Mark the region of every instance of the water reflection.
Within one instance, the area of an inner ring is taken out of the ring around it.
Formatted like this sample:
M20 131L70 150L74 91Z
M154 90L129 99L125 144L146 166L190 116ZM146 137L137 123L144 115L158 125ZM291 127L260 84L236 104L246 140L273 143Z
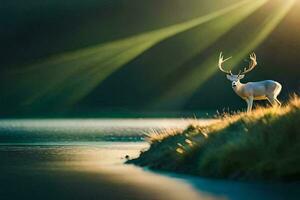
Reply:
M155 200L163 200L168 199L181 200L185 199L196 200L203 200L220 199L212 195L202 194L198 191L194 190L191 186L180 181L176 181L164 176L155 173L147 172L140 168L123 164L125 155L132 157L137 156L140 150L147 147L147 143L109 143L96 146L83 146L79 145L75 146L37 146L33 147L27 146L0 146L0 155L2 159L0 181L1 187L0 194L3 199L53 199L55 194L55 199L89 199L88 196L94 199Z

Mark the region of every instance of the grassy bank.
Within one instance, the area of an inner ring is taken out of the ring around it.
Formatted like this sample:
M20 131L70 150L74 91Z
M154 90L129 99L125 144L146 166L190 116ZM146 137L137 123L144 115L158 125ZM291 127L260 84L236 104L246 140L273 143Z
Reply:
M258 108L249 114L245 113L241 113L221 116L219 122L206 126L200 126L196 124L190 125L186 130L167 130L157 133L149 134L150 149L141 153L139 158L127 162L148 167L152 169L164 170L202 176L206 177L235 179L244 180L278 180L291 181L300 180L300 97L294 97L288 104L280 108Z

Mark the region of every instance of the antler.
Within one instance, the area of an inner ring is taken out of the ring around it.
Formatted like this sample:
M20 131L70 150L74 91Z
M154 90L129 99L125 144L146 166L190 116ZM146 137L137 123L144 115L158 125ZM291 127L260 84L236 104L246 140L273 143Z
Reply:
M239 75L243 75L253 70L257 64L256 58L256 54L254 52L250 54L250 62L248 68L245 67L242 72L240 69L239 74Z
M219 60L218 65L220 70L225 73L227 74L231 74L232 76L232 72L230 71L224 70L222 66L223 63L233 57L229 57L225 59L224 58L222 54L222 51L219 56Z

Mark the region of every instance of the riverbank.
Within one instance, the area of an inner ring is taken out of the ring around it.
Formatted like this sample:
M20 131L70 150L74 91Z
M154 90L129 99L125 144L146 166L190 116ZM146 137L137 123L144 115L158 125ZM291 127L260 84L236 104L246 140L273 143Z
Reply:
M149 134L149 141L151 145L149 150L142 152L139 157L127 162L152 169L176 172L206 177L245 180L297 181L300 181L300 98L294 97L288 104L280 108L258 108L249 114L245 113L239 113L232 115L225 115L220 117L220 121L211 125L201 125L193 124L183 131L174 129Z

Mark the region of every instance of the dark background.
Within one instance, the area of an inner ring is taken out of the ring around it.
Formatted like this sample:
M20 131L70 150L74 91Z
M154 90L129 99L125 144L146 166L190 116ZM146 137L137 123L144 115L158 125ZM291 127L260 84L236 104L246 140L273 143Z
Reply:
M238 2L237 0L224 0L220 1L196 0L185 1L179 0L55 0L36 1L32 0L3 0L0 5L0 108L0 118L30 117L150 117L191 116L195 114L201 117L203 113L224 109L235 110L244 109L245 103L232 91L230 82L226 79L224 73L218 72L210 77L191 94L183 97L181 92L161 103L157 99L175 88L180 81L188 78L188 71L200 66L206 57L214 56L217 64L218 55L221 50L225 52L243 41L243 35L247 33L259 23L275 4L285 2L277 0L269 2L236 25L228 32L196 55L192 56L180 65L173 68L176 59L189 54L190 49L205 40L211 35L200 33L210 25L203 24L190 29L159 42L114 72L85 96L72 105L65 104L59 94L50 97L46 94L36 101L23 103L34 94L34 88L42 84L46 84L52 77L39 74L42 70L38 70L29 76L25 73L18 73L32 65L39 67L36 63L51 56L73 51L154 30L189 20L212 12ZM296 1L292 8L271 33L254 50L258 57L258 67L246 76L244 82L271 79L282 83L283 91L279 98L284 101L293 93L300 93L300 2ZM161 79L160 73L167 68L172 72ZM22 83L27 81L31 81L31 86ZM238 66L245 65L245 60L240 62ZM72 92L76 93L76 87L71 87ZM218 66L206 66L209 68ZM58 68L57 74L61 73ZM208 69L203 68L203 72Z

